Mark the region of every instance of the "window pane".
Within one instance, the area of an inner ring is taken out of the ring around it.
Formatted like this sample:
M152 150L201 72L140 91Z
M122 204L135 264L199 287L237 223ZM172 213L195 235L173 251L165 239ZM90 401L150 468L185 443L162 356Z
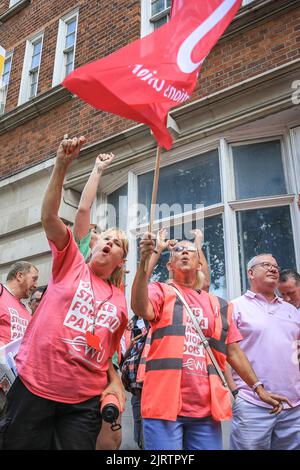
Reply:
M5 60L4 65L3 73L2 78L2 85L6 85L8 84L10 72L12 59L10 56L9 58ZM0 83L1 85L1 81Z
M75 33L73 33L71 34L67 36L66 35L66 40L65 47L67 48L74 45L75 39Z
M161 168L160 173L157 198L157 204L161 206L157 210L155 218L160 218L169 217L172 213L177 214L196 209L198 205L204 204L206 206L221 202L221 198L218 151L214 150L205 154ZM143 205L144 209L139 217L139 223L147 223L148 219L147 210L150 211L152 192L153 178L154 172L150 172L138 177L138 198L139 204Z
M30 87L30 91L29 98L32 98L36 96L37 92L37 83L35 82L31 84Z
M31 69L33 69L37 67L39 67L40 60L40 56L39 54L32 57Z
M151 13L152 15L153 16L158 13L162 11L166 8L165 1L166 0L154 0L152 3Z
M67 75L73 71L73 64L71 63L69 64L67 64L66 67L66 75Z
M67 53L65 53L65 59L66 75L67 75L73 70L74 62L74 51L72 50Z
M280 141L274 141L272 142L266 142L248 145L236 146L232 146L234 166L236 195L236 199L253 198L263 196L269 196L282 194L286 194L286 188L281 153L281 148Z
M76 19L74 19L68 23L67 24L67 34L69 34L75 32L76 26Z
M294 246L290 210L290 206L283 206L281 207L260 209L237 212L238 235L241 277L243 293L248 288L248 284L246 270L246 265L252 257L261 253L271 253L277 261L278 265L284 268L296 268Z
M204 244L203 249L210 268L211 279L210 292L220 296L226 299L227 295L226 279L225 274L225 256L224 245L223 222L222 214L205 219L204 224Z
M73 63L73 50L70 51L65 54L66 65L68 65L72 63Z
M227 294L226 288L225 267L224 245L223 228L223 219L221 214L216 216L210 217L204 220L204 240L205 240L203 249L210 267L211 275L211 282L210 291L215 294L225 298ZM169 277L168 271L166 265L169 259L169 251L162 252L162 254L158 264L155 268L150 281L156 281L165 282ZM186 235L182 238L193 240L186 227L184 228L181 227L177 228L172 227L169 232L168 238L174 238L178 239L178 230ZM196 228L196 222L193 222L191 228ZM197 224L197 229L199 226L199 221Z
M4 113L5 109L6 98L7 92L7 85L3 85L5 86L0 87L0 115L2 115Z
M128 208L127 204L128 199L127 195L128 191L128 186L129 185L125 184L117 190L110 194L107 198L108 207L107 220L107 228L112 227L118 227L125 231L127 230L127 220Z
M38 41L40 42L34 44L33 47L34 45L33 51L33 55L37 55L40 54L41 50L41 41Z

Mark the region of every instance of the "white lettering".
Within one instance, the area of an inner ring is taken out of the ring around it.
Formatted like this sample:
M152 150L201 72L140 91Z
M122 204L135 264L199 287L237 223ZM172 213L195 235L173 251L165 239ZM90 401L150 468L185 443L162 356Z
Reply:
M292 84L292 89L297 90L292 93L292 103L295 105L299 105L300 103L300 80L295 80Z
M8 307L9 312L10 314L11 336L11 340L14 340L23 337L24 335L29 322L28 320L21 317L16 309L11 307Z
M202 58L199 62L193 62L192 57L192 53L195 47L203 38L207 34L221 21L234 5L236 2L236 0L224 0L222 4L197 28L187 37L180 47L177 57L177 63L180 70L184 73L189 74L193 72L201 65L205 58L206 57Z

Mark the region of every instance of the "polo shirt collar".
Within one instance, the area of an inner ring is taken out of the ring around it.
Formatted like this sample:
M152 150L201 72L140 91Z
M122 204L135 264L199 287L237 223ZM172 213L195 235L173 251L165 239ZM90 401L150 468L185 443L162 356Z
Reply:
M252 290L247 290L246 294L244 295L252 299L261 297L265 298L264 297L262 294L258 294L251 291ZM283 302L283 299L275 294L275 298L271 301L273 302L277 301L281 303Z

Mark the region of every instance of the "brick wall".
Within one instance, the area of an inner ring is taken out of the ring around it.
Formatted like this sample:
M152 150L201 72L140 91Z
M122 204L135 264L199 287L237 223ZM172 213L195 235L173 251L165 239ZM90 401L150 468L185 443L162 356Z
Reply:
M17 105L26 39L44 28L45 32L39 82L39 94L51 89L58 24L58 19L79 5L79 20L76 51L76 67L90 61L110 53L140 36L140 0L127 0L123 2L124 7L120 8L121 0L94 0L77 2L72 0L62 0L58 3L45 0L35 0L30 5L0 26L0 42L7 50L14 48L12 67L6 110L10 111ZM265 22L242 34L234 36L218 44L204 64L197 89L193 95L193 99L212 93L295 59L300 56L300 7L286 14ZM98 111L75 98L7 133L0 135L0 165L2 177L16 172L53 155L59 141L66 132L72 135L84 134L90 143L112 135L124 129L131 127L134 123L116 116ZM9 1L0 3L0 14L4 11Z

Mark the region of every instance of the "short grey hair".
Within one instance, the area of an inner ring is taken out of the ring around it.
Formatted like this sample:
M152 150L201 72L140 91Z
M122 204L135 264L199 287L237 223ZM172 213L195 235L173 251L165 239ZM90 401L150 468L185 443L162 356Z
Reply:
M28 273L31 269L33 267L38 273L38 269L32 264L26 261L19 261L17 262L16 262L11 266L9 271L7 275L7 281L10 281L16 278L19 272L24 274Z
M273 258L273 255L269 253L262 253L258 255L256 255L249 260L247 264L247 271L253 267L253 266L258 263L256 263L257 259L258 258L262 256L272 256Z

